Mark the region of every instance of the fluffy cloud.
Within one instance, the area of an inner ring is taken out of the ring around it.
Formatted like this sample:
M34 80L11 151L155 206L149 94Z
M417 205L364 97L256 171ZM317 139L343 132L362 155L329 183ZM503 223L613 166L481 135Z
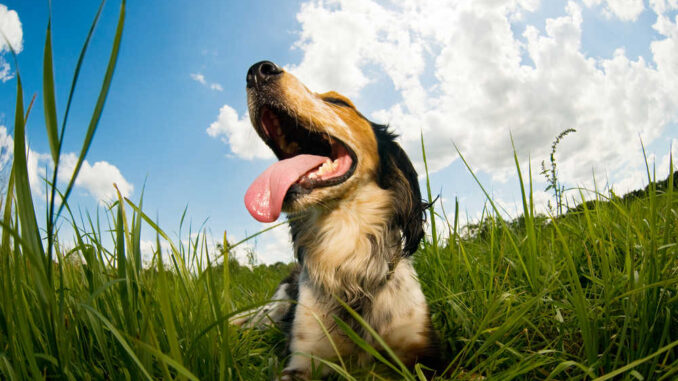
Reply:
M47 176L47 165L49 165L51 158L50 154L44 154L28 149L27 162L28 177L33 195L41 198L45 198L45 183Z
M6 169L13 155L13 150L14 144L12 136L8 134L8 132L5 126L0 125L0 172Z
M635 21L644 9L643 0L583 0L584 4L589 7L604 4L604 13L610 16L613 15L624 21Z
M273 229L266 234L256 244L256 248L257 260L265 264L272 264L279 261L286 262L290 262L294 260L294 255L289 228L287 225ZM267 225L261 224L261 230L266 229Z
M519 153L546 158L552 139L565 128L576 128L578 132L567 137L559 149L561 174L578 182L590 178L591 170L602 173L639 163L639 135L647 145L663 133L670 123L675 123L678 115L678 54L676 23L665 16L659 16L655 29L663 36L651 44L653 62L629 59L621 47L610 58L594 58L586 55L581 48L582 15L580 6L573 2L567 4L561 17L546 19L544 32L531 24L515 34L511 21L516 13L533 11L538 4L534 2L506 1L502 2L404 2L388 8L369 1L340 1L328 3L315 1L304 4L298 16L302 30L298 46L304 53L301 64L289 68L321 90L332 88L351 94L358 94L370 83L367 79L376 67L389 78L402 100L389 107L372 113L373 119L391 124L401 135L401 141L414 158L420 157L419 132L424 131L431 168L435 171L445 167L457 158L451 142L456 143L473 166L493 175L494 179L505 179L513 170L509 133L513 134ZM635 14L612 0L606 5L621 18Z
M240 119L236 110L227 105L223 105L219 112L218 119L209 126L207 132L210 136L219 138L230 147L232 153L242 158L249 159L266 159L274 157L269 148L257 137L256 133L251 126L249 116L246 112Z
M23 50L23 35L22 26L16 11L8 9L6 5L0 4L0 32L2 32L0 35L0 81L4 82L12 78L13 78L9 65L2 56L3 53L10 51L10 45L17 54Z
M91 165L86 159L82 164L75 186L86 192L92 197L103 204L118 199L113 184L116 184L122 196L126 197L130 196L134 189L133 185L126 180L117 167L105 161L98 161ZM33 194L39 197L45 197L45 184L44 180L52 166L52 159L50 154L37 152L29 150L27 163L29 180ZM61 161L57 178L60 183L67 184L77 163L77 155L73 153L61 154Z
M359 100L370 86L385 88L384 79L395 89L395 102L369 114L377 122L388 123L401 135L400 140L421 171L419 134L423 130L430 170L438 171L458 159L453 143L457 145L473 167L503 181L514 175L510 134L522 159L532 156L534 164L548 157L551 143L558 133L568 128L578 129L560 144L558 153L559 175L572 184L590 184L591 172L608 177L611 183L623 181L642 165L640 139L647 147L678 121L678 19L666 13L678 8L677 0L651 0L648 7L658 15L653 28L659 36L649 44L649 59L628 57L622 46L609 57L588 55L582 47L583 11L578 2L568 1L559 15L536 25L516 23L541 5L538 0L473 1L411 0L382 5L374 1L341 0L331 1L312 0L304 3L297 16L301 28L295 48L302 52L301 62L286 67L315 91L338 90ZM269 153L255 137L245 115L241 119L231 107L224 106L217 121L207 131L213 136L220 136L236 156L248 158L271 157ZM585 0L584 5L596 6L622 20L635 20L644 9L643 1Z
M211 83L207 82L203 74L199 73L191 73L190 76L192 79L209 88L212 90L219 91L223 91L223 87L218 83Z
M120 192L123 197L129 197L134 189L133 185L126 180L117 167L105 161L98 161L91 165L86 159L83 163L75 183L79 187L86 191L94 198L103 203L110 202L118 198L113 184L117 185ZM60 181L68 181L71 177L77 163L77 156L73 153L62 155L60 169L58 176Z
M288 225L284 225L276 228L260 236L253 240L245 242L236 247L232 254L242 264L249 264L248 253L254 253L257 264L265 264L269 265L278 262L283 262L287 263L294 260L294 254ZM264 230L274 224L258 224L259 230ZM239 241L240 237L229 237L231 243Z
M662 14L669 11L678 9L678 0L649 0L650 7L658 14Z

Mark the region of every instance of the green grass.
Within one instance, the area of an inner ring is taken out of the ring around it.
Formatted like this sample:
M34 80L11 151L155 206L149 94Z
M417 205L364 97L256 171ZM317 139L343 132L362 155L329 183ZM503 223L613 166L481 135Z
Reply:
M229 316L265 301L289 270L289 265L242 267L232 259L217 264L206 260L229 252L209 253L204 234L196 235L190 243L174 242L143 211L142 202L120 198L102 214L74 217L66 201L78 173L74 173L65 191L49 185L44 229L39 228L27 175L24 128L31 115L25 108L18 68L14 160L2 212L0 254L0 379L224 379L267 380L278 374L284 365L284 338L280 330L240 330L228 325ZM517 161L524 215L512 221L503 220L491 201L482 221L462 235L456 206L450 223L436 226L436 232L449 231L450 240L437 235L423 242L415 261L442 342L450 379L469 379L481 375L491 379L577 379L668 380L678 378L678 201L672 180L659 190L651 185L643 197L605 200L602 195L557 219L538 215L534 211L530 170L522 174ZM58 127L48 26L43 77L43 106L53 162L57 166L78 74L92 31L87 37L75 72L62 125ZM333 363L338 379L421 379L421 369L404 370L386 352L376 354L378 365L365 369L348 369L339 361ZM97 127L113 75L124 19L124 1L101 90L83 145L79 161L84 160ZM157 232L156 253L151 268L142 268L140 238L143 224ZM169 240L169 257L157 255L161 240ZM75 235L62 238L56 227L68 224ZM357 342L366 350L373 351L365 342ZM443 221L448 214L437 208Z

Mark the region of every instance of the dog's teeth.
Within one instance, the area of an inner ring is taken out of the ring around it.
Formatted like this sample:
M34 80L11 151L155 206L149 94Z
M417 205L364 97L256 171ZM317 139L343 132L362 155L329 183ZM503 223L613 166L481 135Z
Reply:
M334 169L332 165L331 159L330 161L329 159L323 163L315 173L316 173L319 175L323 175L330 171Z

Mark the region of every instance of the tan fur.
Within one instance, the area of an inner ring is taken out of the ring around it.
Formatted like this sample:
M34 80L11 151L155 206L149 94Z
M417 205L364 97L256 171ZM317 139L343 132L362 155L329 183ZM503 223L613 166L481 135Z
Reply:
M406 259L399 263L391 281L376 295L368 321L386 341L404 363L411 365L416 355L421 349L430 346L430 326L428 306L422 291L415 272L410 260Z
M347 290L355 294L370 295L370 290L363 290L355 277L364 273L382 282L388 270L388 258L374 258L372 254L373 244L368 237L372 236L379 240L383 235L390 212L389 208L392 201L389 192L378 187L375 183L370 183L357 192L339 202L336 207L327 209L321 205L307 212L303 231L294 244L305 247L307 251L304 260L311 281L321 286L329 293L340 294Z
M312 359L308 356L313 356L325 359L336 359L337 355L325 331L330 329L334 324L332 317L329 313L331 309L302 278L300 287L296 313L291 332L290 351L292 355L285 369L287 373L295 372L294 376L298 378L309 378L312 367ZM332 330L330 336L342 357L354 350L354 345L347 337L338 334L337 330ZM316 360L316 368L320 365ZM324 373L329 371L325 368Z
M430 346L430 324L427 305L409 258L398 263L391 280L384 285L374 297L373 307L362 316L377 332L385 340L387 344L406 365L413 365L419 354ZM315 282L302 276L296 313L291 332L290 351L292 355L285 371L299 378L306 378L310 376L312 361L309 355L330 360L336 359L337 355L324 331L327 330L339 353L345 361L351 360L363 365L369 360L369 356L363 352L338 329L331 329L335 326L331 314L336 309L336 302L323 296L316 291ZM362 338L378 349L382 349L372 336L368 335ZM317 369L321 365L317 360L314 365ZM322 368L324 374L330 369Z

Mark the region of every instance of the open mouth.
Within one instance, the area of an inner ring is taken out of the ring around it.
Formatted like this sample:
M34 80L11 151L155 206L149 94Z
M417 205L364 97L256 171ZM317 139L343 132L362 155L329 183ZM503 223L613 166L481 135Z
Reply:
M301 155L312 155L325 158L321 164L303 174L296 183L307 189L335 185L345 181L352 173L355 168L355 153L338 139L326 134L316 132L304 127L299 121L283 111L276 111L264 106L261 111L261 127L266 137L266 142L273 150L277 157L281 160L285 160Z
M267 106L260 108L258 124L260 134L266 143L275 153L279 160L268 168L252 183L245 196L245 205L254 218L262 222L273 222L279 217L284 202L304 194L310 193L313 189L341 184L351 177L355 170L357 162L356 156L352 149L335 137L314 130L306 126L304 122L282 110Z

